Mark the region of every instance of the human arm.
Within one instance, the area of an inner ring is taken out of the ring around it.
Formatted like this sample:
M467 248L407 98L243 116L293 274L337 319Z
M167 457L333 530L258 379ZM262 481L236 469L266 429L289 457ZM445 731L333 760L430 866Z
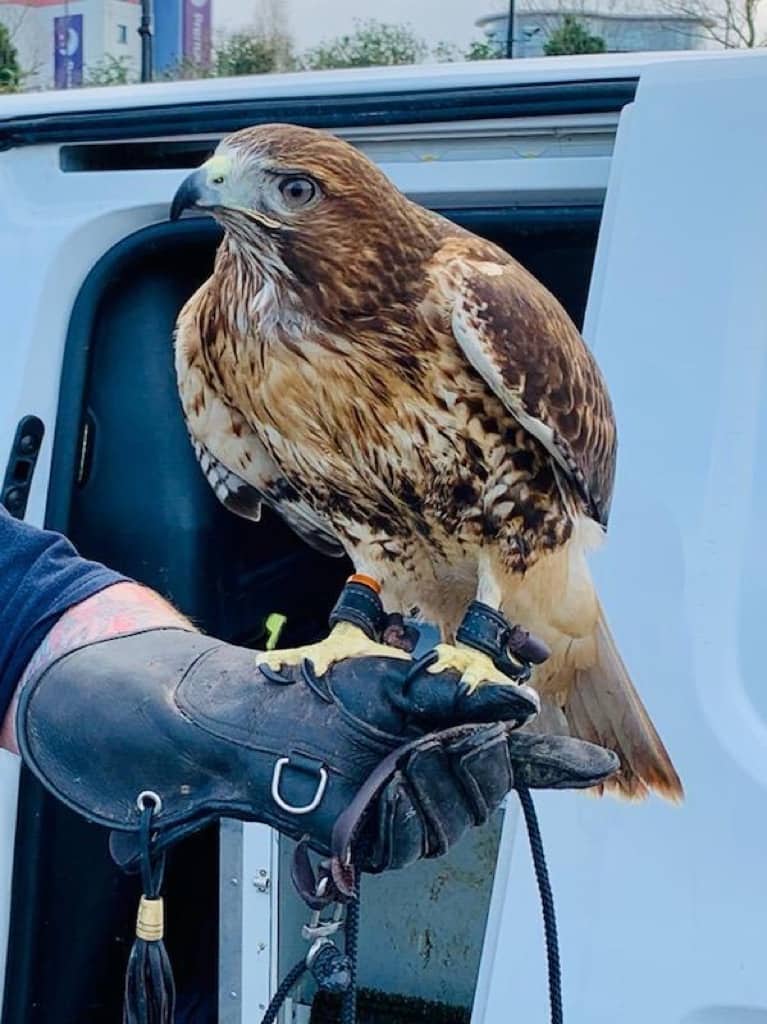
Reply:
M42 529L15 519L0 505L0 746L17 753L14 726L14 713L19 689L27 678L36 673L65 651L93 640L155 626L184 624L189 630L195 628L159 595L100 563L81 557L68 539L56 531Z
M12 692L0 731L0 747L18 753L14 721L19 693L28 679L41 673L58 658L68 651L95 641L147 629L175 626L193 631L195 627L189 621L158 594L147 587L126 580L112 583L64 611L50 628L32 654Z

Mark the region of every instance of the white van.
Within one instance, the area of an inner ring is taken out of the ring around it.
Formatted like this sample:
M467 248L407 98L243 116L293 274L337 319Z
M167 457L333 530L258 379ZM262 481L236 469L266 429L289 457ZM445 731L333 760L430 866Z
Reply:
M159 589L212 634L257 647L269 611L287 614L288 644L319 636L347 568L312 552L275 519L256 525L233 518L218 504L198 469L182 423L172 370L171 333L177 309L208 273L219 235L209 218L168 222L168 205L179 183L226 132L261 121L289 121L329 128L365 150L408 195L503 245L549 286L578 322L607 376L619 422L620 452L609 542L594 564L607 612L629 667L682 775L688 797L680 809L652 799L639 807L562 792L538 798L559 915L567 1024L766 1024L767 996L764 938L767 917L767 689L762 646L767 576L767 52L598 56L258 77L0 97L0 479L3 501L15 515L65 531L83 552ZM513 799L505 816L468 838L446 859L364 882L362 912L362 1020L540 1024L548 1015L542 936L529 856ZM137 882L120 875L109 859L105 834L52 801L23 770L12 756L0 753L0 980L6 966L2 1024L113 1024L120 1016L122 978L132 931ZM182 1024L253 1024L300 949L303 914L284 870L288 845L262 826L222 822L176 849L168 874L168 943L179 983ZM330 1020L300 988L284 1020Z

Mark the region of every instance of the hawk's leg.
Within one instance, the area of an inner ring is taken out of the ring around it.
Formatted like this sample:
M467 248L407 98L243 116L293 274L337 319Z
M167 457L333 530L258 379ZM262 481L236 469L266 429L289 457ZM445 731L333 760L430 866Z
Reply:
M265 665L276 670L289 666L299 665L306 659L312 662L316 675L322 675L335 663L351 657L374 656L409 659L410 655L403 650L371 640L362 629L350 623L342 622L334 626L327 638L316 643L292 649L278 650L257 653L257 665Z
M367 576L354 575L347 583L330 617L331 631L328 637L317 643L292 649L261 652L257 653L257 663L278 671L282 667L300 665L306 660L311 661L315 674L322 675L335 663L352 657L375 656L409 660L410 654L399 646L391 646L378 641L389 624L389 619L384 613L375 581Z
M516 686L530 698L537 708L539 704L538 697L532 689L524 685L530 674L530 661L542 660L547 654L532 640L532 648L524 642L528 635L516 627L511 627L500 613L502 600L501 589L485 558L481 559L478 573L479 581L476 599L470 606L456 634L456 641L452 644L443 643L436 646L437 659L428 671L435 673L450 669L461 672L461 681L472 690L485 683L499 683ZM511 637L520 642L522 656L518 656L513 645L508 642Z

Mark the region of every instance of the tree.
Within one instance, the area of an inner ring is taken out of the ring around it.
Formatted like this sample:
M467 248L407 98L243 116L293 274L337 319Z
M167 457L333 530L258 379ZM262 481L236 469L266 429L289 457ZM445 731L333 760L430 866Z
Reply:
M383 22L370 19L365 21L355 20L353 32L335 38L309 50L302 57L301 64L304 68L317 70L333 68L343 68L411 64L419 63L430 54L426 43L416 35L410 26Z
M9 29L6 25L0 22L0 93L16 92L20 86L22 74L18 59L18 53L13 43Z
M679 29L680 33L710 40L725 48L753 48L767 45L767 31L759 31L767 10L767 0L664 0L663 9L668 13L687 19L694 19L697 23L693 29Z
M543 49L546 55L558 55L596 53L604 53L606 48L604 38L591 34L573 15L565 14L560 25L549 37Z

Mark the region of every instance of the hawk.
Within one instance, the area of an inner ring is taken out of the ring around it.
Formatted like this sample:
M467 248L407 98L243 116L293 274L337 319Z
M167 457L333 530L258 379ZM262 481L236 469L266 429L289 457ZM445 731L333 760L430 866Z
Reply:
M654 790L671 799L682 798L681 782L616 650L587 567L587 553L602 541L608 519L616 460L616 426L604 379L573 323L555 297L504 250L405 198L375 164L346 142L317 130L274 123L240 131L221 141L213 156L186 179L173 199L172 219L189 207L209 211L224 229L212 275L187 302L178 318L174 353L182 407L198 460L217 496L232 512L257 520L263 504L277 511L304 540L328 555L349 555L357 572L378 580L386 609L407 611L441 627L443 640L434 670L457 667L468 685L505 679L487 656L452 641L465 609L474 598L488 604L545 641L553 654L532 676L549 726L610 747L622 761L611 788L634 799ZM320 645L262 655L274 668L310 655L318 671L353 653L407 654L372 644L362 632L344 622Z

